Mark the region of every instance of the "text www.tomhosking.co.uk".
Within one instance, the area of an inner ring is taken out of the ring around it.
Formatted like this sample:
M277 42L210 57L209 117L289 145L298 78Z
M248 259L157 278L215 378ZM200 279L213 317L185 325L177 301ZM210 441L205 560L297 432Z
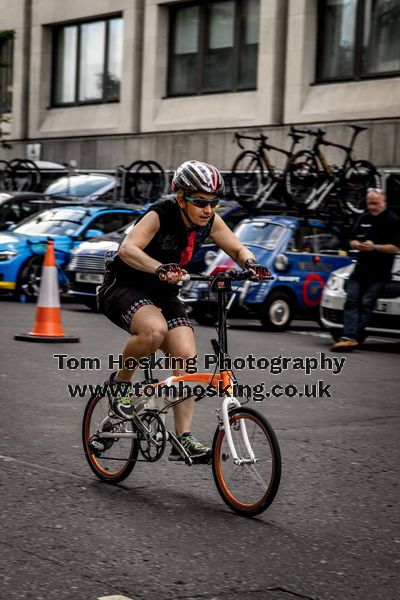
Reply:
M264 382L253 385L234 384L231 388L218 381L217 387L200 384L190 385L182 381L174 383L166 383L156 386L135 382L131 387L124 384L95 384L68 384L69 395L74 398L84 398L88 394L92 397L105 394L109 391L133 396L158 397L174 399L192 396L196 398L222 396L229 394L239 397L251 398L255 401L261 401L267 398L279 398L285 396L291 398L332 398L331 384L327 384L320 380L302 385L286 384L275 384L269 386ZM321 353L315 356L303 357L274 356L269 358L250 355L245 357L227 358L223 367L229 370L241 370L245 369L263 371L272 375L277 375L289 370L300 372L306 375L315 374L316 371L323 371L337 376L342 372L346 359L342 357L334 357ZM202 356L203 362L200 366L198 356L184 359L167 355L160 357L153 356L139 359L128 359L124 362L122 355L108 355L107 368L112 369L125 367L131 369L137 368L142 369L179 370L189 374L194 374L200 371L216 368L218 359L213 353ZM86 370L98 371L103 368L101 359L97 357L78 357L65 354L54 354L53 358L57 361L57 369L62 370Z

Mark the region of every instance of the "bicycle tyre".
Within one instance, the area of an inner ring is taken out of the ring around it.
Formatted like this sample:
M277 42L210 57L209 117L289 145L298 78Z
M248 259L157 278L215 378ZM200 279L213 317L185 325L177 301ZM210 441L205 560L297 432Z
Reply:
M258 200L258 196L266 180L262 163L257 153L250 150L246 150L238 155L233 165L231 172L231 187L233 196L244 208L252 205Z
M13 159L9 164L11 171L13 185L13 189L17 191L37 191L41 182L41 175L40 171L34 162L28 159Z
M95 418L93 415L100 402L104 403L99 412L98 422L102 422L109 412L109 401L107 397L99 394L89 400L86 407L83 419L82 433L82 437L84 452L89 465L94 474L102 481L108 483L118 483L126 479L130 474L135 466L139 450L138 439L133 439L121 438L111 443L109 447L98 457L91 448L89 444L94 435L96 424L92 422ZM129 426L132 431L134 431L134 427L131 421L125 421L124 427ZM108 426L110 431L122 421L117 421L113 426L104 425L103 429ZM106 454L110 449L113 455L120 452L120 456L114 457ZM125 445L122 451L122 443L118 450L118 445L122 441ZM112 470L112 463L119 465ZM101 460L105 462L105 466L102 465Z
M312 194L317 190L320 184L320 176L317 161L313 153L305 149L294 154L285 172L285 187L286 193L292 203L298 206L307 206L311 199Z
M165 194L166 182L166 178L165 173L161 165L155 161L137 161L140 163L136 169L131 192L132 196L135 201L140 203L153 202L159 199ZM134 162L132 166L136 164Z
M366 209L366 197L368 188L381 188L381 183L379 173L373 164L365 160L356 160L346 170L343 176L343 180L342 189L346 206L352 214L362 214Z
M12 170L8 162L4 160L0 160L0 191L10 191L13 189L12 174Z
M265 511L273 502L279 487L281 475L281 456L278 440L268 420L254 409L245 407L238 407L229 411L229 420L236 450L240 450L242 455L247 453L243 445L242 436L238 440L237 429L233 429L242 419L246 419L246 427L249 439L258 462L267 469L267 477L265 482L254 465L234 465L233 460L225 450L230 448L227 443L224 429L217 428L213 439L212 454L213 458L212 467L214 480L219 494L228 507L235 512L244 516L255 516ZM233 489L235 483L234 476L239 484L243 483L244 489L239 492ZM254 488L253 498L249 501L243 495L251 494ZM233 473L228 483L228 470L233 468ZM248 483L244 484L245 474L250 475L251 479L247 478ZM266 459L262 453L264 445L267 453ZM256 484L251 489L248 481ZM260 478L262 483L262 488L260 491Z

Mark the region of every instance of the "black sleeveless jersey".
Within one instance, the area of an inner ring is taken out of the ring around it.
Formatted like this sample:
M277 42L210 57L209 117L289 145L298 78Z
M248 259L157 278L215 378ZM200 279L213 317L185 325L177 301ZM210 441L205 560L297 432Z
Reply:
M143 250L147 254L162 264L175 263L186 266L199 248L209 236L214 220L214 215L205 227L199 227L195 229L189 229L185 226L179 206L175 199L165 199L157 202L150 207L145 214L154 211L159 215L160 227L152 240ZM137 270L127 264L115 253L113 257L107 261L107 268L117 276L121 286L137 288L145 291L176 296L179 291L179 286L161 282L156 275Z

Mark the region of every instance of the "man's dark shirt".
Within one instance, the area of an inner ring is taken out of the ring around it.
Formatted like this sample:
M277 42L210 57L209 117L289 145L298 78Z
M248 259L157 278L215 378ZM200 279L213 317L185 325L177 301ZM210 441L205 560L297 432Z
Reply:
M393 244L400 247L400 220L395 214L386 209L380 215L374 216L368 212L360 217L354 228L351 239L362 242L368 240L370 240L376 244ZM373 250L374 251L359 252L356 266L351 277L355 279L371 282L384 282L390 280L392 267L395 255Z

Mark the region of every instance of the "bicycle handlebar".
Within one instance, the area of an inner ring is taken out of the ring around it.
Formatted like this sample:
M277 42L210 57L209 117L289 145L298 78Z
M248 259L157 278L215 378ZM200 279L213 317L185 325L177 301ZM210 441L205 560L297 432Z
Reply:
M273 276L265 277L261 278L255 277L249 269L240 271L230 270L208 275L196 274L187 274L182 277L182 281L207 281L212 282L216 280L225 281L240 281L245 280L260 281L267 281L275 279Z
M253 141L257 141L263 143L265 143L268 138L268 137L263 134L259 134L258 136L253 136L241 134L236 132L234 137L236 141L241 149L245 149L240 140L243 139L248 139Z

